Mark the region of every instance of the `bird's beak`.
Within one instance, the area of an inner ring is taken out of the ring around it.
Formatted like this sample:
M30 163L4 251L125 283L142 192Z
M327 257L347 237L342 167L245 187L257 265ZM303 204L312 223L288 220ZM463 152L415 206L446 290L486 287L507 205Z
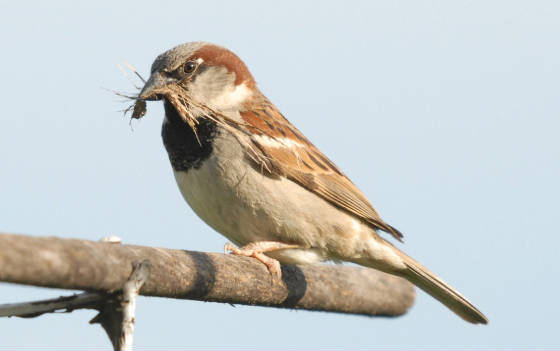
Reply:
M145 84L138 96L141 100L160 100L162 97L158 94L167 86L168 82L159 72L154 72L149 79Z

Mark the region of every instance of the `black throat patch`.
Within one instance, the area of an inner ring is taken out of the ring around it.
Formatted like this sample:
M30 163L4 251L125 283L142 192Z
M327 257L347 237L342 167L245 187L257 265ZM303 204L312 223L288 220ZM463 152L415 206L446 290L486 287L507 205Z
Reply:
M164 145L167 151L172 166L175 171L187 171L192 168L197 169L200 167L203 161L210 157L213 147L213 142L217 129L216 123L206 118L199 118L199 122L197 126L197 131L198 139L189 125L183 121L181 117L171 103L164 99L164 105L167 122L164 121L162 128L162 136Z

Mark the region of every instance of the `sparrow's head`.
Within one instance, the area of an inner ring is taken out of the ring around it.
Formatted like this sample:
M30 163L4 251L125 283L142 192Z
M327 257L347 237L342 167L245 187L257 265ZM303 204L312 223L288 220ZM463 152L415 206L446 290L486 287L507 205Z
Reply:
M213 44L202 42L192 42L177 46L165 52L157 57L152 65L150 78L145 84L138 96L139 100L157 100L164 99L172 103L177 110L181 112L183 106L187 111L203 108L221 112L233 109L239 109L242 104L256 92L256 84L251 74L244 63L232 52L224 48Z

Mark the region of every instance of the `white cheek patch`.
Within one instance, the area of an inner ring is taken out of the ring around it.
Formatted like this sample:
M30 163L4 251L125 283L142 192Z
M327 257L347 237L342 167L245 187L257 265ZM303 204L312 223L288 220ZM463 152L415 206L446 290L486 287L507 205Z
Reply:
M286 138L273 138L266 135L254 135L253 138L259 143L264 146L275 148L280 148L284 147L293 148L300 148L306 146L299 142L292 139Z
M232 110L237 109L246 101L250 98L253 93L252 89L249 88L245 82L237 85L234 84L235 78L235 74L229 73L225 67L217 66L209 66L207 69L199 73L190 85L190 90L193 98L216 110Z
M220 109L225 110L238 107L242 103L249 97L252 95L252 91L247 87L245 83L241 83L243 84L238 85L233 88L226 89L223 93L215 97L211 101L211 105L219 108Z

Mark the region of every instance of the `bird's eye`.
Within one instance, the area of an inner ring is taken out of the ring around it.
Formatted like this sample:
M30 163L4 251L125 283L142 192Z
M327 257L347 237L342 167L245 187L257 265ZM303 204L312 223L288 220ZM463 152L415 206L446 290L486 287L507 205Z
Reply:
M183 69L185 73L189 74L193 72L197 66L195 62L191 61L190 61L185 64L184 63Z

